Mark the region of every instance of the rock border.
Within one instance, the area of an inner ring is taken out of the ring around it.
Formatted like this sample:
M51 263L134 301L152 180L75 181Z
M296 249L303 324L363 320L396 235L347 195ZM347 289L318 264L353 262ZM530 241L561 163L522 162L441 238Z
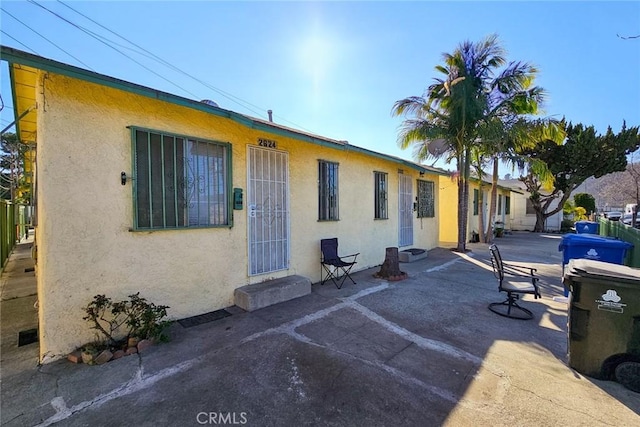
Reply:
M76 350L68 354L67 360L75 364L102 365L112 360L116 360L133 354L141 353L154 345L153 340L147 339L143 339L131 346L128 345L126 349L120 349L113 352L109 349L105 349L90 359L83 357L83 352L79 349Z

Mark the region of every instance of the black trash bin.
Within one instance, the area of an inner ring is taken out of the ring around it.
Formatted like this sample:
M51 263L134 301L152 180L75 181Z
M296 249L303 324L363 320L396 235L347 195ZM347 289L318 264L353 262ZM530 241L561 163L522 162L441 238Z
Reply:
M615 378L617 367L624 363L640 363L640 270L616 264L585 259L571 259L563 277L564 284L570 288L568 331L568 353L569 365L582 374L599 379L610 380L616 379L630 388L640 386L640 378L627 378L623 375L634 375L639 371L627 365L617 371L622 378Z

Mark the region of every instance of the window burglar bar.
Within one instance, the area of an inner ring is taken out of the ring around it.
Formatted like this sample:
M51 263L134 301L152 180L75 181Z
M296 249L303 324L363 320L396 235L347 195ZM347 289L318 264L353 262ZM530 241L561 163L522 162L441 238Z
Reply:
M329 162L321 160L319 162L319 220L339 220L338 203L338 163Z
M431 217L435 217L434 196L434 182L430 181L419 180L417 181L418 187L418 195L417 216L418 218Z
M158 229L223 226L230 225L229 214L229 160L230 152L228 144L213 142L141 129L133 127L132 132L135 157L134 161L135 177L134 183L135 205L135 229Z
M399 174L399 246L408 246L413 244L413 209L412 205L413 201L412 190L412 177L409 175Z
M382 172L374 172L374 178L375 182L374 184L375 192L374 196L375 202L375 206L374 219L388 219L387 184L387 174Z

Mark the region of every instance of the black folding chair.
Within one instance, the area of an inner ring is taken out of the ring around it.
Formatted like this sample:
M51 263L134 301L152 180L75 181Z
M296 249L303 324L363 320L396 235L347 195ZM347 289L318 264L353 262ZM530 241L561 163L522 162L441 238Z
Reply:
M490 247L491 260L495 277L498 279L499 291L507 293L507 299L502 302L491 303L488 308L495 313L499 315L511 318L523 320L528 320L534 317L531 311L518 305L516 301L519 299L521 294L533 294L535 299L541 298L538 285L539 278L535 275L537 269L529 267L523 267L505 263L503 262L497 246L493 243Z
M338 238L321 239L321 250L322 254L321 267L321 286L330 279L340 290L347 277L355 284L355 282L350 275L350 271L356 263L356 258L360 253L348 255L342 257L338 256ZM344 261L352 257L351 261Z

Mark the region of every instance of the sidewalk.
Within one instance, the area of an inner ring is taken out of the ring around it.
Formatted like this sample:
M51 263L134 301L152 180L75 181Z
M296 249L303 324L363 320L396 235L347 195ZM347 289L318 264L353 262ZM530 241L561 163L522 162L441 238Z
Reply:
M9 257L7 263L0 276L0 366L0 381L9 376L37 366L38 360L38 346L37 342L18 347L18 341L19 333L37 328L38 322L38 314L35 305L37 298L36 279L34 269L34 261L32 257L33 233L18 243Z
M151 347L143 353L98 366L74 365L64 360L2 376L1 423L6 426L57 425L71 426L236 424L285 426L298 425L456 426L637 425L640 418L640 396L613 382L596 381L580 375L566 366L566 305L552 299L561 294L559 236L521 233L497 240L506 262L522 262L535 266L545 279L542 301L527 297L521 302L535 313L535 320L521 321L499 317L486 309L488 304L502 299L489 266L487 244L470 244L471 254L457 254L446 249L433 249L426 259L400 266L410 277L396 283L373 278L378 267L353 274L357 285L347 284L341 289L314 284L311 295L249 313L236 309L230 317L188 328L175 324L171 328L172 342Z

